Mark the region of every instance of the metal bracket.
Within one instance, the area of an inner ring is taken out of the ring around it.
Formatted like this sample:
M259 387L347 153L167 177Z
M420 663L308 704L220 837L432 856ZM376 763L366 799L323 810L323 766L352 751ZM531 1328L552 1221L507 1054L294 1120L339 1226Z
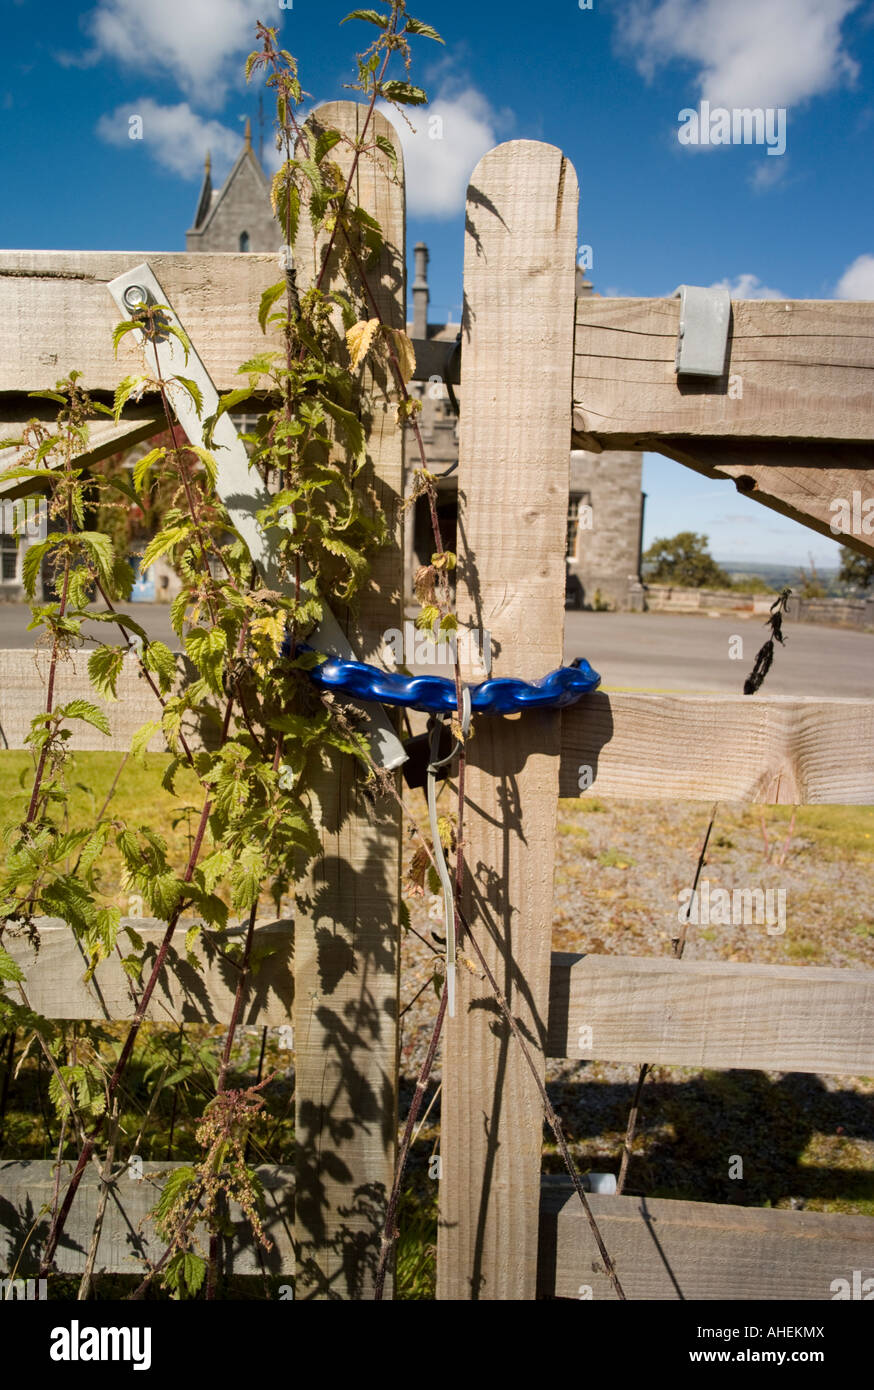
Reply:
M676 375L721 377L725 369L731 311L730 292L724 288L709 288L681 285L674 293L681 300L675 367Z
M217 490L229 514L270 588L285 587L277 572L270 543L256 514L269 503L267 488L255 470L251 469L245 446L227 412L219 418L212 437L217 460ZM181 373L196 383L202 395L202 410L199 415L186 391L174 393L173 409L191 444L202 445L203 421L217 411L219 400L215 386L192 341L186 364L182 346L173 335L160 333L153 342L153 350L165 379ZM137 318L137 306L144 302L166 306L169 318L180 322L147 261L110 281L107 287L119 310L128 318ZM373 704L363 714L375 763L388 770L399 768L408 757L382 706ZM307 640L316 648L346 660L358 659L332 612L325 605L322 623Z

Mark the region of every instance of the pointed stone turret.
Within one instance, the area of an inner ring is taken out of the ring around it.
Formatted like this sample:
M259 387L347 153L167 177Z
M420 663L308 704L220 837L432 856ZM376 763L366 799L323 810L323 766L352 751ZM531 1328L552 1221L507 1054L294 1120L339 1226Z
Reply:
M211 157L208 150L205 159L204 176L194 221L194 229L200 228L209 211L213 197L213 188L211 176Z
M223 186L217 191L213 186L211 175L211 159L207 153L204 178L193 225L186 235L186 250L203 252L276 252L282 244L283 237L271 211L268 180L252 147L251 119L246 119L243 146Z

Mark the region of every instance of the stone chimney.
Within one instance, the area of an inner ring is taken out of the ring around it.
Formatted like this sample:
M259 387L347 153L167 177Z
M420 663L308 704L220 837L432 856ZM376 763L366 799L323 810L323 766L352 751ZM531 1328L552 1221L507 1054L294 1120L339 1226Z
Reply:
M415 279L412 287L413 305L413 338L427 339L427 329L429 294L427 275L429 256L427 245L421 241L415 245Z

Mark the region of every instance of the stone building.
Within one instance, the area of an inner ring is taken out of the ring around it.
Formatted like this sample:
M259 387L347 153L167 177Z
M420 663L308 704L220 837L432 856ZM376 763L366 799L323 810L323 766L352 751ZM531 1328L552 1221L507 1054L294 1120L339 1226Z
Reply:
M204 177L192 227L186 232L186 250L194 252L243 252L264 253L278 251L283 241L271 209L269 181L252 147L251 136L251 122L247 119L243 148L222 187L216 190L212 184L210 155L206 157Z

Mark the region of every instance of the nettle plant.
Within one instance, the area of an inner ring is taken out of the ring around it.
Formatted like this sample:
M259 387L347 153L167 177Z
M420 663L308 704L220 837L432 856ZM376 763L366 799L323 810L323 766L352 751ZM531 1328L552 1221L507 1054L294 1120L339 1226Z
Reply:
M367 426L378 379L417 441L421 464L416 487L430 497L435 527L435 560L419 577L424 622L436 631L452 627L446 574L456 560L441 545L415 402L406 388L415 364L408 336L384 323L368 278L384 247L380 225L350 196L361 159L398 160L391 141L371 132L377 99L399 107L424 103L426 94L409 82L410 35L440 39L431 27L407 15L404 0L388 0L385 11L358 10L347 16L376 26L376 40L357 60L356 90L368 105L358 138L298 118L304 98L295 60L263 24L245 75L261 72L276 101L277 146L284 159L272 183L273 210L285 234L284 276L262 296L258 322L277 344L239 367L246 384L224 396L197 445L182 438L173 404L185 392L202 415L198 386L184 375L162 376L157 345L169 333L190 348L166 306L143 304L114 331L115 348L135 330L141 335L143 369L120 382L112 409L89 397L75 371L47 395L59 405L55 428L31 420L18 441L18 462L3 476L47 490L54 529L25 555L24 580L48 664L45 710L33 719L27 741L35 759L26 814L6 833L0 887L0 1027L25 1029L51 1066L53 1102L79 1141L79 1162L51 1217L41 1268L50 1268L82 1175L104 1146L106 1176L116 1149L123 1078L181 918L186 917L185 950L190 966L200 967L199 950L220 950L237 963L239 984L212 1099L200 1124L201 1162L174 1170L154 1212L166 1248L138 1292L156 1275L181 1297L215 1289L218 1237L229 1228L228 1203L239 1203L257 1240L267 1243L258 1215L259 1186L246 1161L246 1141L262 1110L261 1085L234 1092L227 1084L233 1042L253 961L254 922L262 898L279 902L321 849L309 806L314 777L328 759L353 755L367 766L374 795L390 788L374 771L354 713L315 691L306 672L323 657L301 647L328 605L352 605L365 589L371 557L388 535L367 456ZM103 702L114 700L126 662L134 662L156 697L155 716L134 735L129 756L140 758L160 734L172 752L163 780L170 792L183 765L197 774L202 797L186 863L175 862L162 835L114 815L111 794L89 828L67 830L71 736L78 720L110 734L106 710L86 698L56 702L57 672L84 644L83 624L114 625L120 636L97 644L88 657L89 682ZM1 942L4 932L38 941L41 916L64 918L86 954L89 974L111 954L119 955L130 982L134 1016L122 1040L77 1025L73 1036L30 1010L24 975ZM217 492L217 461L210 444L217 417L248 400L264 409L247 441L270 498L260 515L284 588L266 588ZM141 556L143 569L165 556L183 582L169 614L189 664L184 677L172 652L114 605L130 596L133 578L123 528L89 529L89 520L119 502L148 510L158 492L164 501L162 525ZM137 462L131 479L84 468L89 422L101 414L120 419L127 402L148 393L162 400L168 439ZM167 927L154 958L101 881L101 856L110 844L121 854L126 884ZM305 215L320 249L322 270L312 288L298 292L291 253ZM48 603L35 600L39 574L48 571L56 594ZM233 918L247 924L233 945L223 935ZM372 386L362 387L361 366L379 361ZM393 59L404 64L404 78L386 76ZM336 160L344 146L346 173Z

